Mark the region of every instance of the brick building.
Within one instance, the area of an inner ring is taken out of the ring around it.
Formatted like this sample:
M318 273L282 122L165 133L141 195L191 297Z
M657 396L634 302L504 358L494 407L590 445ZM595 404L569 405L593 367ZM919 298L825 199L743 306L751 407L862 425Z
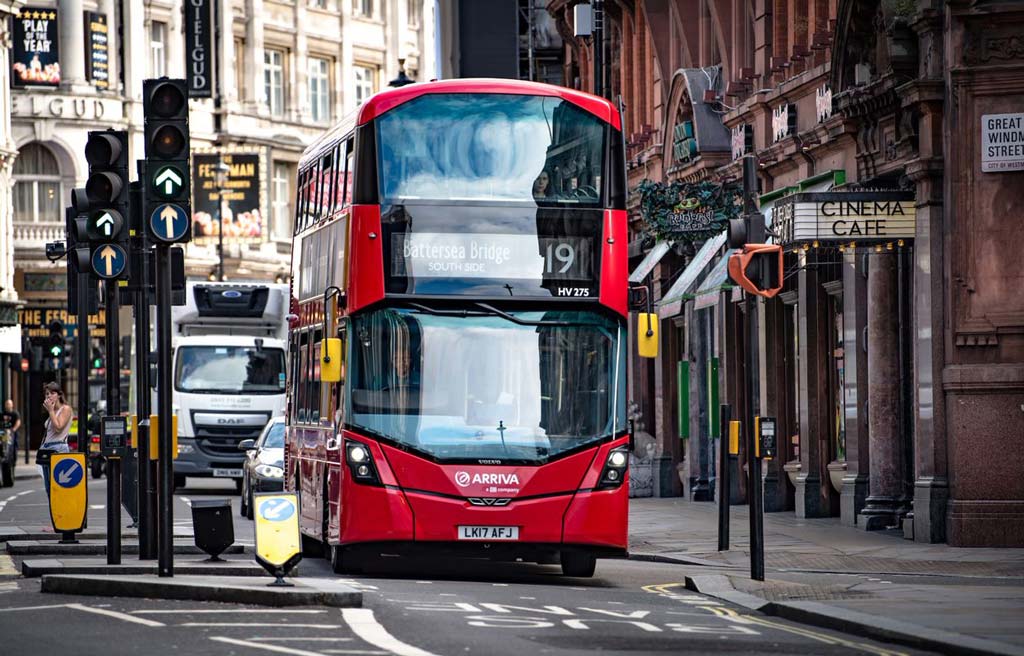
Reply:
M1017 37L1024 29L1024 9L1019 3L993 0L606 0L612 93L625 100L630 182L735 184L741 176L741 157L756 156L760 206L774 241L785 248L785 287L749 318L725 273L725 235L652 239L636 193L631 196L633 281L652 286L661 322L662 348L658 360L632 359L632 396L644 431L654 494L710 499L715 495L718 401L746 409L743 336L751 319L759 331L759 413L779 419L780 457L766 464L764 483L766 511L792 511L803 517L833 516L868 530L899 526L910 539L959 545L1024 545L1024 299L1022 274L1008 245L1024 239L1024 151L1024 55ZM548 5L566 43L565 84L593 88L591 44L572 37L573 0L552 0ZM734 501L745 498L744 480L729 490Z

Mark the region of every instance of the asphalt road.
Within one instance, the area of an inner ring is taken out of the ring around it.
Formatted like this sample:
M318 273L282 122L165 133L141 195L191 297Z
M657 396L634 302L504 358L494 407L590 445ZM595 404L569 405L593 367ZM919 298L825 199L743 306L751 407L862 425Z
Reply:
M0 634L5 655L60 653L93 654L282 654L386 654L417 656L557 654L567 656L599 652L613 654L872 654L883 656L921 652L767 617L685 590L682 573L676 565L603 559L593 579L565 578L556 566L465 561L448 562L390 559L368 566L364 573L344 580L365 592L363 609L310 608L274 609L240 605L137 599L78 597L39 593L39 580L17 577L17 562L0 553ZM35 530L47 525L47 510L40 480L34 479L0 491L0 525L16 525ZM237 516L237 498L229 481L191 481L175 498L176 527L185 531L190 523L187 499L231 497L236 508L236 538L244 542L251 533L251 523ZM90 526L103 526L105 481L90 481ZM301 565L302 577L334 577L326 561L308 558Z

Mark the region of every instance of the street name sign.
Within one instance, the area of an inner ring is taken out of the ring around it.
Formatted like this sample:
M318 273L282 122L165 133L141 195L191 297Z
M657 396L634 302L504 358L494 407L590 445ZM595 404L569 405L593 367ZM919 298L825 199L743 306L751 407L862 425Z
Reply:
M1004 172L1024 170L1024 113L981 115L981 149L981 172Z
M85 453L69 453L67 454L53 454L50 459L50 513L53 527L56 532L77 532L84 528L86 516L87 496L85 469Z

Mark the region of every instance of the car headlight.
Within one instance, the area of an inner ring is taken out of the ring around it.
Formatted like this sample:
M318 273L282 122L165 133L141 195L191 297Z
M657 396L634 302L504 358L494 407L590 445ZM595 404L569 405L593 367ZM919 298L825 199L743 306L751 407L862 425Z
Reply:
M254 470L257 475L264 478L283 478L284 472L283 468L271 465L261 464L256 466Z

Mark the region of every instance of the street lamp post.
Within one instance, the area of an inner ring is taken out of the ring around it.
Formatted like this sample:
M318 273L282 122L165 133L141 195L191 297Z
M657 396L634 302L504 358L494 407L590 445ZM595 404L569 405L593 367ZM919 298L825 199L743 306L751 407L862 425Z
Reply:
M218 258L218 278L222 283L225 279L224 264L224 222L225 206L224 197L226 185L230 168L221 158L218 162L215 174L215 178L218 191Z

